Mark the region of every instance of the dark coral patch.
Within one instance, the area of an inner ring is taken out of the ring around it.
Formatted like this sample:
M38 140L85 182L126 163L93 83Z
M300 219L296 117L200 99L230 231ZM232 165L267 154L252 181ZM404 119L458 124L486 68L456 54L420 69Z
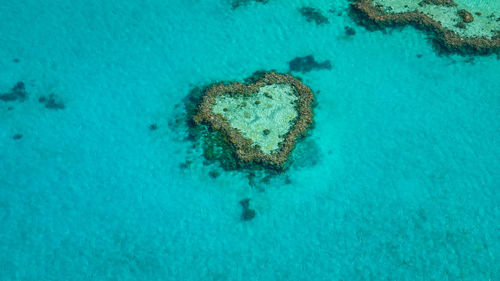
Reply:
M466 23L470 23L474 21L474 19L473 14L468 11L464 9L462 9L457 12L457 13L460 18Z
M154 123L149 125L149 129L152 131L154 131L158 129L158 125Z
M2 94L0 94L0 100L4 101L5 102L19 101L23 101L27 98L28 94L26 91L24 82L20 81L18 81L9 92Z
M250 200L252 199L247 198L240 200L240 204L242 208L241 220L246 221L252 220L256 215L256 214L255 210L251 209L250 206Z
M18 140L22 138L24 136L21 134L15 134L13 137L14 140Z
M300 72L304 73L309 72L313 70L331 69L332 65L330 61L328 60L321 62L316 61L312 54L304 57L297 57L289 62L289 65L290 71L296 72Z
M307 22L315 22L317 25L328 24L329 22L328 18L321 13L321 11L315 8L309 7L303 7L299 9L300 14L305 18Z
M66 107L65 106L62 100L54 94L51 94L47 97L43 96L39 97L38 102L44 104L46 108L54 110L64 109Z
M179 167L182 169L187 169L191 166L192 162L193 161L187 160L184 162L179 164Z
M352 36L356 34L356 33L355 29L349 26L344 26L344 30L347 36Z
M243 5L246 5L252 2L265 4L268 3L269 0L234 0L231 2L232 8L233 9L235 9Z
M214 179L218 178L220 176L220 172L216 170L212 170L209 172L209 176Z

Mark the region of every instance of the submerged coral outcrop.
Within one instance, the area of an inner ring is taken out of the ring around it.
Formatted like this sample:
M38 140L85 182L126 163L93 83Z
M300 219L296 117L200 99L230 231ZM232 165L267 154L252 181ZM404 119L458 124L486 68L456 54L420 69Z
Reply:
M270 0L232 0L231 5L233 10L243 5L246 5L252 2L265 4Z
M197 111L192 117L193 124L197 126L206 126L216 135L208 134L204 139L205 145L204 154L207 159L214 159L231 162L231 168L250 167L262 167L280 170L284 169L290 153L295 146L297 139L304 135L313 120L312 105L314 98L313 94L309 87L290 75L271 72L261 72L247 80L247 84L239 82L228 84L221 83L210 85L204 89ZM225 159L214 156L221 153Z
M306 55L308 56L301 57L297 57L290 61L289 63L289 67L290 71L295 72L300 72L305 73L309 72L313 70L321 70L323 69L330 70L332 69L332 65L329 59L322 62L317 62L313 55Z
M411 0L407 1L393 0L355 0L351 5L351 14L362 24L371 29L378 29L392 26L405 25L409 24L421 29L429 31L435 34L435 41L441 49L446 52L466 54L489 54L500 50L500 17L495 16L495 10L500 13L500 4L491 8L467 5L463 0Z
M325 16L324 16L320 10L315 8L309 7L303 7L299 9L300 14L305 18L307 22L314 22L318 25L328 24L329 23L329 19Z
M14 85L10 91L6 93L0 94L0 100L5 102L9 102L18 101L22 102L27 99L28 93L26 92L26 88L24 82L19 81Z

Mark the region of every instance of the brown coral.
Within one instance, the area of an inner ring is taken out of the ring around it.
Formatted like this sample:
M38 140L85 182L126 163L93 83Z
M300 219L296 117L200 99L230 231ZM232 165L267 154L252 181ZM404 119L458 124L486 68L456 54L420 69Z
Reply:
M474 18L472 14L468 11L464 9L462 9L457 12L457 13L460 18L462 18L463 22L468 23L470 23L474 21Z

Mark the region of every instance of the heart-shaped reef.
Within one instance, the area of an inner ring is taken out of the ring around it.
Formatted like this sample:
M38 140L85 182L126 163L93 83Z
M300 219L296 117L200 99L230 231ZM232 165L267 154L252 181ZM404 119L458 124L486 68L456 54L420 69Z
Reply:
M245 80L249 83L236 82L229 84L219 83L208 86L204 89L197 113L193 116L194 124L208 126L211 131L219 134L219 139L226 145L221 149L230 150L224 153L234 156L238 167L260 166L277 170L283 169L298 139L304 135L313 121L312 107L314 96L310 88L297 79L290 75L271 72L261 72Z

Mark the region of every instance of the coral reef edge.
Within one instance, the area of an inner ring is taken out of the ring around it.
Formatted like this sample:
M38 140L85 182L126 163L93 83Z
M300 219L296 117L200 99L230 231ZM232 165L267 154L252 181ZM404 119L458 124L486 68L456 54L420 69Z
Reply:
M445 28L437 21L422 12L416 10L402 13L387 13L380 7L373 4L374 0L355 0L350 6L350 15L360 24L371 30L383 29L387 27L393 27L398 26L411 25L419 29L433 33L436 36L434 41L438 46L440 51L447 53L455 53L465 55L488 55L496 52L500 52L500 31L490 39L483 37L463 37L451 30Z

